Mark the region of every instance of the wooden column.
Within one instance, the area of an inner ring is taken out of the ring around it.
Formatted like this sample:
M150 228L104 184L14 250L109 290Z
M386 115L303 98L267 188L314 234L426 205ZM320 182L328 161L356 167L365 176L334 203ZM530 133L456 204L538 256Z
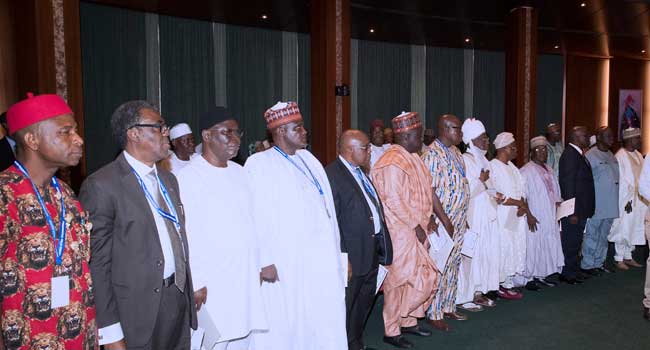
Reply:
M507 23L506 63L506 100L505 129L515 135L518 150L517 165L522 166L529 158L529 139L534 136L536 105L537 42L537 30L538 15L536 10L531 7L518 7L511 10L508 16Z
M84 127L82 77L80 33L79 0L23 0L19 1L11 1L14 24L13 31L16 44L16 67L18 100L24 99L28 91L37 94L55 93L65 99L72 109L78 125L78 131L83 138ZM71 169L72 188L78 188L85 174L85 155L78 166Z
M337 152L337 141L342 131L350 127L350 96L336 96L336 86L350 86L350 0L313 0L311 4L311 121L312 128L310 137L313 151L315 155L323 164L327 164L335 159Z

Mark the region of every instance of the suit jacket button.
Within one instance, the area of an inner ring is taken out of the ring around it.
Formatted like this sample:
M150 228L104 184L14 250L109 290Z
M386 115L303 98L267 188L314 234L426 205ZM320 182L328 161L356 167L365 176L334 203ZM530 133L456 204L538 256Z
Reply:
M372 216L370 216L369 219L370 221L374 221L374 217Z
M155 288L154 291L155 293L159 293L160 292L160 288Z
M157 260L156 265L159 267L163 265L163 261L161 260Z

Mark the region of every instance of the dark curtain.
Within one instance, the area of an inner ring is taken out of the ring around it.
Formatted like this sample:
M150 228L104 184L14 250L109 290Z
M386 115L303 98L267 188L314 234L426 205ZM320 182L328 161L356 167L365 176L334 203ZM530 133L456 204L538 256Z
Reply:
M282 35L280 31L273 31L249 27L227 26L227 33L227 97L229 110L240 118L240 128L245 131L241 146L240 155L248 155L248 145L258 140L264 139L266 134L266 126L263 116L264 112L280 100L282 93ZM306 109L302 105L301 110Z
M298 102L304 121L306 129L311 132L311 88L310 49L310 36L307 34L297 33L298 41L298 97L299 101Z
M388 127L392 118L398 115L403 111L410 111L411 87L411 49L409 45L359 40L358 45L358 127L366 132L369 128L370 122L375 119L382 119Z
M459 116L463 116L464 110L464 55L462 49L431 47L427 47L426 56L426 68L427 116L426 120L427 124L427 128L436 128L436 124L439 116L450 113Z
M482 121L486 128L489 136L493 139L496 135L504 130L505 110L505 52L475 50L474 53L474 80L473 103L473 117Z
M555 55L538 55L537 74L537 90L536 113L536 132L542 134L546 131L546 126L551 122L561 123L562 119L563 97L564 73L564 60L563 56Z
M193 20L167 16L159 16L160 57L161 105L161 112L168 125L172 126L183 121L190 125L198 141L199 132L198 127L199 116L215 104L215 82L212 22Z
M145 36L145 13L80 2L80 24L82 55L82 66L83 77L85 150L87 162L87 173L90 174L115 158L119 151L110 130L110 119L113 112L121 103L131 100L146 98L146 59Z

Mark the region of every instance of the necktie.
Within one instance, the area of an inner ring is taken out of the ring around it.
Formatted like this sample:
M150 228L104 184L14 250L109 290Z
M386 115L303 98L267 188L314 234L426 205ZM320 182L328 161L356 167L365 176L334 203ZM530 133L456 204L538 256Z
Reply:
M377 210L377 211L383 219L383 213L379 204L376 192L375 191L372 186L366 178L362 172L361 168L357 167L356 170L358 176L363 186L365 192Z
M175 284L180 291L183 292L185 287L186 279L186 262L185 249L182 243L180 235L175 226L170 220L163 218L168 232L174 256L175 266ZM153 193L152 194L159 208L168 213L170 213L170 211L160 192L157 176L156 176L153 171L147 175L148 180L153 186Z

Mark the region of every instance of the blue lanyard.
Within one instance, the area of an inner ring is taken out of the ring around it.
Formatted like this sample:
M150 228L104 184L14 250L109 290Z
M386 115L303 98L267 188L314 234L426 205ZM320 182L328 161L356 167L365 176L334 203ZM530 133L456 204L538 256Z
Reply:
M361 168L357 167L356 170L358 176L364 187L369 194L376 200L377 200L377 195L373 188L370 184L366 179L365 176L362 171Z
M443 143L438 140L440 139L436 139L436 141L443 149L445 151L446 157L448 161L453 162L456 169L461 173L462 177L465 177L465 170L460 162L460 161L456 156L451 154L451 152L448 147L443 144Z
M59 184L56 177L52 177L51 182L60 198L60 202L61 212L59 218L59 232L58 239L55 226L52 218L46 207L42 197L36 186L33 182L26 168L17 160L15 160L14 164L30 182L43 211L55 244L55 251L56 265L61 265L63 253L65 248L66 232L66 223L65 219L66 211L63 195Z
M167 206L172 213L168 213L161 208L148 190L139 174L131 167L132 171L136 177L147 198L150 203L163 218L169 220L173 223L180 232L180 222L166 188L156 173L157 181L164 200L166 202Z
M285 158L289 161L315 186L321 196L325 196L321 186L319 182L302 158L298 154L298 157L302 162L305 167L311 176L311 180L307 175L304 170L289 157L288 154L281 149L277 146L274 146L274 149L277 151Z

